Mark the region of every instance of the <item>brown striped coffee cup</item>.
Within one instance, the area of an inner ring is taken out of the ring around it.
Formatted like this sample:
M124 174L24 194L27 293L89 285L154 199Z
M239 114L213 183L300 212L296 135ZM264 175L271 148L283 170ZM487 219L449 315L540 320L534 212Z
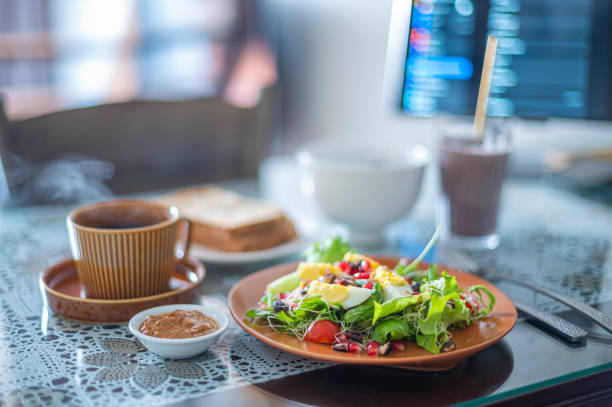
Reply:
M87 297L101 299L123 299L143 297L158 294L168 290L171 274L176 262L187 254L190 244L190 224L187 219L179 217L177 208L146 201L119 199L84 206L76 209L69 214L67 220L71 249L79 278L85 288ZM181 239L179 232L181 225L185 225L186 231Z

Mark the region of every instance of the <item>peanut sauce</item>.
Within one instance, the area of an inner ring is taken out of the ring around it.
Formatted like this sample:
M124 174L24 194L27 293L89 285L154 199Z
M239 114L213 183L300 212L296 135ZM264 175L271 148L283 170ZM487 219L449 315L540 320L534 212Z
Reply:
M176 339L183 339L196 337L206 335L214 332L219 329L217 322L211 318L198 311L194 310L189 311L183 310L176 310L171 312L158 315L151 315L146 318L138 330L145 335L161 338Z

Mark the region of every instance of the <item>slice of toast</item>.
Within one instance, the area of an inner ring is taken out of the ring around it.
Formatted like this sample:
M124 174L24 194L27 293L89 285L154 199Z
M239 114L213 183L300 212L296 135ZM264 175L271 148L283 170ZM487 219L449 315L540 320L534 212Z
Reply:
M294 226L291 221L287 219L281 209L269 203L263 201L245 198L233 192L214 186L206 186L188 188L156 198L156 200L167 205L175 205L179 210L180 215L190 219L192 223L192 242L224 251L234 252L260 250L276 246L295 238L296 234Z

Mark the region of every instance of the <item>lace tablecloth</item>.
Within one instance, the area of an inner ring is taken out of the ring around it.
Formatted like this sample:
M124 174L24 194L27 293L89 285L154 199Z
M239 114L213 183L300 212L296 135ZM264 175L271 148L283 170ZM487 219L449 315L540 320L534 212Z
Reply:
M70 207L56 206L0 210L0 404L32 406L75 405L160 405L246 384L256 383L329 366L326 362L300 358L277 350L259 342L232 324L210 351L190 360L168 361L142 349L123 325L105 326L76 323L53 316L44 307L38 281L39 273L47 267L69 255L64 220ZM502 229L502 245L493 252L473 254L475 261L504 273L533 281L592 304L612 300L612 215L607 207L537 185L519 183L508 197L505 225L513 225ZM432 217L421 215L408 225L398 225L398 245L392 249L393 254L414 255L422 246L431 231ZM528 302L533 295L510 286L501 286L513 298ZM533 299L540 309L559 310L559 304L539 296ZM223 307L224 297L207 295L202 301ZM532 198L527 206L522 200L526 195Z
M2 396L8 405L43 406L68 405L116 406L137 404L150 406L159 405L251 383L256 383L326 367L330 363L297 357L263 344L244 332L232 321L228 329L210 350L194 358L175 361L165 359L145 350L134 339L125 325L104 326L83 324L43 314L43 327L39 327L39 317L33 316L25 318L3 304L6 320L11 325L4 333L3 343L9 336L8 346L3 345L0 355L6 368L0 371L0 385ZM218 307L226 306L222 298L207 296L201 298L204 304Z
M57 233L64 230L62 224L67 208L32 208L2 212L0 216L0 364L0 405L2 400L9 406L53 406L66 405L85 406L160 405L247 384L256 383L329 366L327 362L301 358L278 350L262 343L247 334L231 319L230 326L210 350L195 358L179 361L166 360L145 350L134 340L126 325L97 325L78 323L54 316L44 306L37 276L47 266L67 255L67 239ZM201 296L201 302L220 308L226 308L225 297L220 296Z

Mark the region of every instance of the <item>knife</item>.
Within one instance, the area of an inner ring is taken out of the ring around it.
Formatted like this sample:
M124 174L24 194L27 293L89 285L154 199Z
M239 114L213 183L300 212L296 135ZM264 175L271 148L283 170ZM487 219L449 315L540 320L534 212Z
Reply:
M476 263L465 253L456 247L446 244L441 247L442 251L442 257L457 268L470 272L491 280L496 280L503 281L524 287L547 296L567 305L591 319L607 331L612 333L612 319L598 310L582 302L576 300L568 296L538 285L533 284L526 281L503 275L485 268L481 267Z
M479 273L479 274L490 278L499 280L525 287L559 301L590 318L591 319L607 331L612 333L612 319L598 310L585 303L576 300L565 295L549 289L507 276L500 276L499 274L485 270L484 273Z
M586 342L589 332L562 318L549 312L538 310L520 302L514 301L514 304L517 309L525 314L540 327L548 330L558 335L573 344L582 344Z

